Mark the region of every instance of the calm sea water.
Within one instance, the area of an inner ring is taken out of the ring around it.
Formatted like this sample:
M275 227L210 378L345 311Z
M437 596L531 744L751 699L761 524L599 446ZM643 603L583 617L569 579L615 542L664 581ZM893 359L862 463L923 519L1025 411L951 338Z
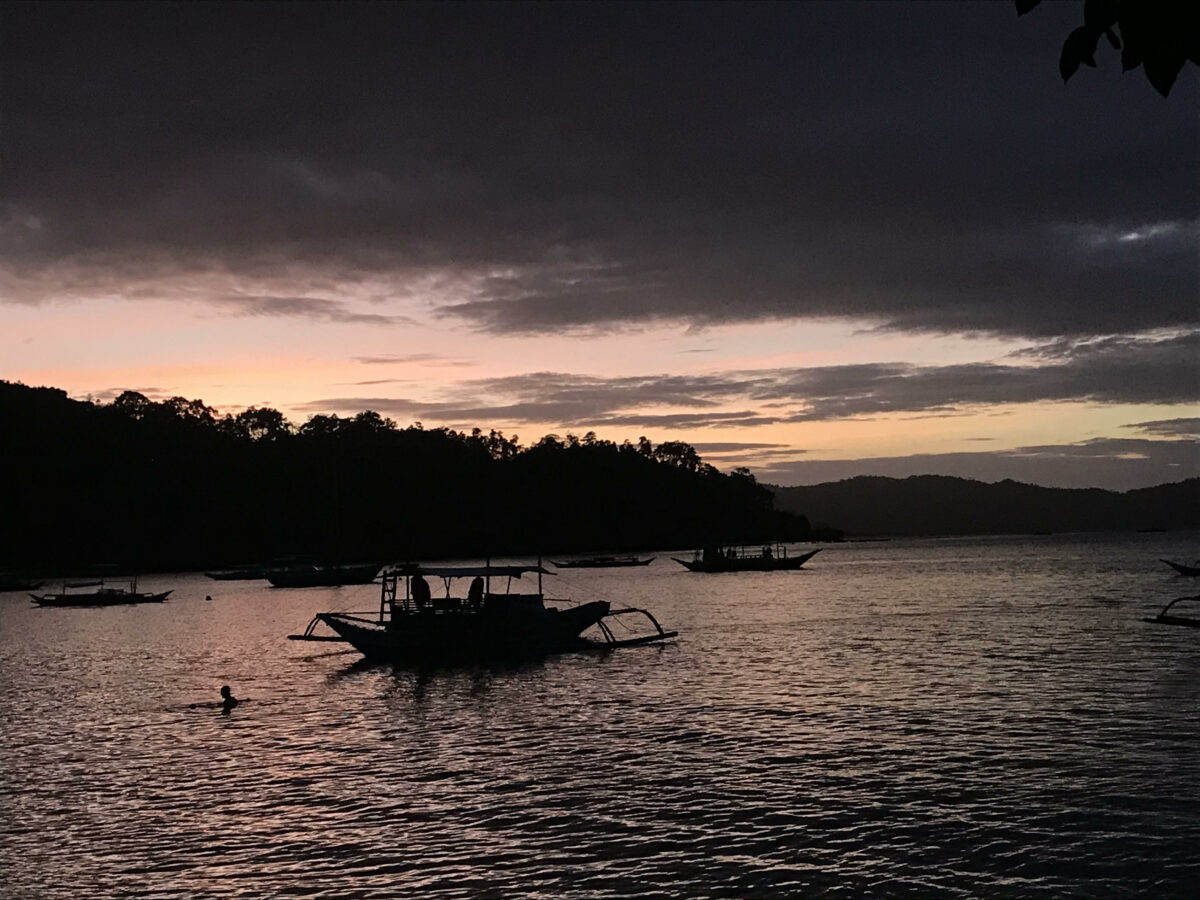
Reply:
M1196 559L1197 533L880 542L829 546L800 573L691 575L662 554L646 569L578 570L547 581L549 594L645 606L682 635L676 644L553 658L536 664L425 672L362 665L336 645L288 642L316 611L376 607L376 586L280 591L259 582L215 582L196 574L144 578L143 587L176 590L165 605L79 610L34 609L23 594L0 596L0 896L15 898L142 897L472 897L1099 896L1196 896L1200 891L1200 631L1143 624L1170 598L1200 591L1200 582L1175 576L1158 558ZM249 701L227 715L188 704L215 700L224 682Z

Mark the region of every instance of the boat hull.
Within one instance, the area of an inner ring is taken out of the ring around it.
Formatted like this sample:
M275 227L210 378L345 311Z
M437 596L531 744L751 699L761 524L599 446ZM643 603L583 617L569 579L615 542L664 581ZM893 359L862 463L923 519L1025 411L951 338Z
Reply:
M651 563L656 557L641 559L640 558L603 558L571 560L561 562L551 561L557 568L602 568L625 567L645 566Z
M317 587L368 584L374 581L382 567L379 563L350 565L299 565L264 569L264 576L272 586L284 588Z
M609 613L610 605L605 601L596 601L565 609L541 609L518 614L471 610L404 613L385 626L344 614L324 613L316 617L368 659L404 662L455 662L490 659L537 656L586 648L590 643L579 635L589 627L596 624Z
M258 566L223 570L206 571L205 574L208 578L215 580L259 580L265 577L263 568Z
M106 590L89 594L72 594L30 595L37 606L44 607L97 607L164 602L172 591L153 593L132 593L125 591Z
M678 562L690 571L708 573L743 572L761 572L795 570L802 568L805 563L820 551L819 549L794 557L756 556L732 557L717 556L699 560L687 560L671 557L674 561Z
M1175 562L1165 559L1160 560L1171 567L1180 575L1192 577L1200 576L1200 566L1192 566Z

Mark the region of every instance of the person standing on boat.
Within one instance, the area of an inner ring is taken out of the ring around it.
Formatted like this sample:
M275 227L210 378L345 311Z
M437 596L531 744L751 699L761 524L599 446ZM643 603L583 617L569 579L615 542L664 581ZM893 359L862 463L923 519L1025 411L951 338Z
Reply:
M428 606L431 600L431 592L428 584L422 575L418 574L413 577L411 584L411 591L414 602L418 610L423 610Z
M484 600L484 579L480 576L476 576L472 581L469 589L467 599L469 608L477 610L481 608Z

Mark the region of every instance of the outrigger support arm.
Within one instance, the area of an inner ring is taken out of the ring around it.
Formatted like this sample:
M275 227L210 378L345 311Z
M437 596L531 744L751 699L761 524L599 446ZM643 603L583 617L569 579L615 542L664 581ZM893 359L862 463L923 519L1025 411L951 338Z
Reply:
M300 641L327 642L345 642L344 639L336 635L323 635L315 634L314 630L318 624L322 621L322 617L319 613L310 622L302 634L292 634L287 636L289 640Z
M648 618L655 628L656 633L633 638L621 639L616 638L603 617L597 624L605 639L605 647L611 647L632 646L662 641L677 637L678 633L674 631L665 631L660 624L648 610L637 608L625 608L617 610L610 611L605 618L634 613L641 614Z
M1184 602L1200 602L1200 595L1180 597L1168 603L1156 617L1144 617L1143 621L1150 623L1164 624L1200 628L1200 619L1184 615L1173 614L1169 612L1175 605Z

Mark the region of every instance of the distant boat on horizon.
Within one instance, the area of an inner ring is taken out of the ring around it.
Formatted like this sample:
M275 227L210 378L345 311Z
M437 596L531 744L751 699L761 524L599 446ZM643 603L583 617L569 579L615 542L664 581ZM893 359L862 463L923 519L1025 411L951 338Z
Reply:
M650 564L656 557L641 558L634 556L617 557L613 556L596 556L559 562L551 560L552 564L559 568L602 568L644 566Z
M272 586L283 588L326 587L367 584L373 582L384 565L379 562L352 564L316 564L308 563L264 568L264 577Z
M786 547L781 543L765 545L758 554L747 553L745 548L712 546L696 552L692 561L671 557L690 571L708 573L717 573L751 571L773 571L798 570L822 549L818 548L796 556L787 556Z
M29 594L35 605L41 607L97 607L164 602L173 591L151 592L141 592L137 590L137 576L132 576L126 582L128 586L111 586L109 582L113 580L104 578L82 581L64 581L62 590L58 593L44 594ZM86 588L96 588L90 591Z
M255 580L265 578L265 568L260 565L251 565L208 571L204 572L206 576L215 580Z

